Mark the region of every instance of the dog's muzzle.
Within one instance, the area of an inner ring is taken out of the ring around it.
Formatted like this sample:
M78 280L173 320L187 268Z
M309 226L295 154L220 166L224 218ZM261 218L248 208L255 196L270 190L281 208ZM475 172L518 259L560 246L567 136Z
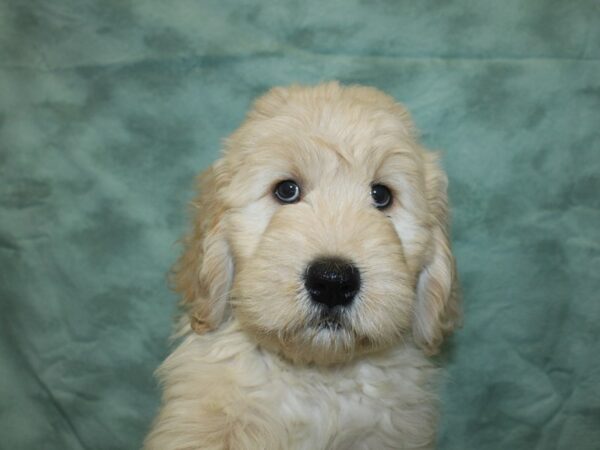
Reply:
M360 289L361 281L360 272L356 266L345 260L337 258L324 258L313 261L307 268L304 281L305 287L312 301L328 310L338 310L350 306Z

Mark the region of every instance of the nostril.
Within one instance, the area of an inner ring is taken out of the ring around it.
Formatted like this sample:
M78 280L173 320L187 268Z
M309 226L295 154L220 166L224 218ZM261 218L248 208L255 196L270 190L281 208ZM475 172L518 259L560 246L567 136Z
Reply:
M347 270L343 275L343 281L341 286L343 291L348 292L355 292L359 289L360 285L360 275L358 271L354 266L350 266Z
M324 283L314 282L310 282L306 283L307 289L311 294L319 295L322 293L326 291L327 287Z
M347 295L353 295L358 291L358 287L356 283L352 282L347 282L349 283L344 283L341 288L343 293Z
M347 261L336 258L328 258L316 260L308 266L305 276L305 287L314 302L322 304L331 307L348 305L356 295L360 288L360 274L358 269L352 264Z

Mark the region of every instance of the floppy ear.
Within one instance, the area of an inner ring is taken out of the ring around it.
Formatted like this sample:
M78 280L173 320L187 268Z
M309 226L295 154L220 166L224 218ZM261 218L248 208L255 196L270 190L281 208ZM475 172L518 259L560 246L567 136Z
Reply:
M438 352L444 337L452 332L460 323L461 316L455 260L451 250L449 238L449 225L447 192L447 179L439 165L435 154L426 152L426 177L427 199L430 210L431 228L431 242L428 257L419 275L417 285L417 297L413 330L415 342L428 354L434 354Z
M233 276L233 263L228 244L225 237L223 220L225 208L220 198L223 186L228 180L222 163L218 161L198 177L198 194L192 205L194 225L192 230L183 240L184 249L183 253L173 269L173 279L176 289L183 297L182 303L189 316L192 328L199 334L216 328L228 316L228 298Z

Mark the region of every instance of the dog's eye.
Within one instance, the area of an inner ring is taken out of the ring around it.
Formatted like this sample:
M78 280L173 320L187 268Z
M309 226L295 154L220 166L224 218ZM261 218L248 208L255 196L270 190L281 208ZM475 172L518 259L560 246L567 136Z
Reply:
M300 198L300 189L297 183L292 180L286 180L277 184L275 188L274 193L275 197L282 203L288 204L297 202Z
M391 204L392 200L392 195L389 189L385 186L381 184L374 184L371 188L371 194L375 207L379 209L385 209Z

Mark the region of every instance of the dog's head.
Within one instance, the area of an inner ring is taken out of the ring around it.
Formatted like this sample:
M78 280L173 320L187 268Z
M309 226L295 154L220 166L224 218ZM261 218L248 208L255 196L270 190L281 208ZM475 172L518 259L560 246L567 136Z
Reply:
M443 339L454 328L459 318L455 266L448 238L447 181L434 156L419 145L410 117L404 108L377 89L328 83L314 87L275 88L259 99L241 127L227 140L224 156L200 176L194 230L185 240L185 251L175 269L175 279L197 333L214 329L231 316L265 347L281 352L291 360L324 364L345 361L358 354L379 350L410 339L430 354L435 353Z

